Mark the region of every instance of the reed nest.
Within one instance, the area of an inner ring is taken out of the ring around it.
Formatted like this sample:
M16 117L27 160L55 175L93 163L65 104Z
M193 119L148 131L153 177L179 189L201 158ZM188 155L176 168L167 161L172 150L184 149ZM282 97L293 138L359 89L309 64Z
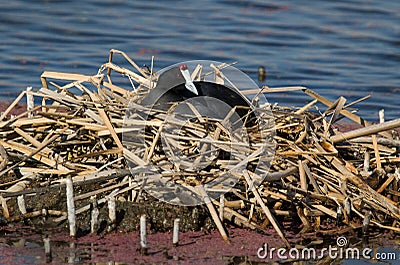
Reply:
M224 121L195 115L191 122L180 125L179 133L171 129L170 134L177 136L167 143L170 150L176 149L193 159L186 161L172 160L170 152L162 151L160 136L166 127L167 111L146 108L140 105L141 100L156 85L158 76L153 71L138 67L134 61L121 51L111 50L109 59L94 76L46 71L41 75L42 87L36 91L29 89L22 92L0 117L0 198L4 220L11 222L45 216L57 223L67 220L74 225L73 217L93 211L99 207L115 207L115 200L143 204L151 199L141 180L156 164L165 183L177 183L192 196L198 196L205 204L215 225L225 240L230 241L224 227L227 224L263 230L272 225L285 244L289 246L282 227L283 221L301 225L301 233L320 231L325 224L333 224L336 228L359 231L366 234L373 229L382 229L400 233L399 181L400 143L396 128L400 127L400 119L372 124L361 118L350 108L355 102L346 105L344 96L333 102L305 87L285 87L275 88L263 87L258 90L242 91L244 95L264 93L301 91L310 96L310 102L303 106L290 108L259 104L257 109L267 121L261 128L247 127L248 143L247 148L242 148L240 136L224 131ZM228 173L235 179L235 185L217 197L208 195L209 190L196 188ZM214 147L213 162L203 167L208 158L200 154L199 140L205 138L206 131L209 136L207 144ZM261 152L259 140L263 134L269 136L274 149L273 153ZM73 202L58 202L46 197L46 191L55 190L61 195L65 192L67 186L67 194L59 197ZM27 110L18 116L10 115L14 107L27 98ZM340 123L344 118L354 122L356 129L341 131ZM112 63L117 55L127 60L129 67L125 68ZM221 77L220 82L230 82L219 73L226 65L215 66L215 74ZM144 146L136 144L134 135L140 131ZM254 169L261 160L268 162L268 168ZM159 198L173 200L174 193L161 194ZM110 209L109 221L112 225L116 218ZM132 109L136 110L129 115L129 125L123 120ZM31 202L39 197L46 202L39 204ZM147 120L136 114L147 111ZM193 78L201 80L202 75L199 71ZM123 141L123 133L129 133L129 137ZM121 74L129 83L122 84ZM326 107L315 111L318 104ZM72 187L72 196L68 194L68 187ZM258 173L268 171L263 178ZM239 165L243 168L235 172Z

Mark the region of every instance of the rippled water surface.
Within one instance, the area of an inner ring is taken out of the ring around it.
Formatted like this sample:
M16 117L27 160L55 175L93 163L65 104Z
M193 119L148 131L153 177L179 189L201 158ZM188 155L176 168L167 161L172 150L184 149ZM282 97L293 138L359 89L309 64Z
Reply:
M2 1L0 11L0 98L13 98L28 85L40 89L40 73L45 70L95 74L100 65L108 59L108 51L113 48L125 51L140 65L150 65L151 56L155 54L155 65L157 69L185 60L213 60L227 62L238 61L237 67L257 81L257 69L261 64L269 71L265 83L270 86L305 85L334 101L341 94L351 102L372 92L372 98L358 106L362 115L371 120L376 120L378 110L384 108L387 119L399 117L400 67L400 1L387 0L379 1L261 1L123 1L92 0L88 1L40 1L24 0ZM275 94L267 97L271 102L300 106L310 99L300 93Z

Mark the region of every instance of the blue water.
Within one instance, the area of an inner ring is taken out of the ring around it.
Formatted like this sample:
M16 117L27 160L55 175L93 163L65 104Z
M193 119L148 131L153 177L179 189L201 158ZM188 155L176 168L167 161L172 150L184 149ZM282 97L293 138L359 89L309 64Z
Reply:
M264 1L260 0L242 1L110 1L101 0L77 1L45 1L19 0L9 1L1 0L0 17L0 98L14 97L27 86L40 87L40 74L45 70L95 74L99 66L108 60L108 51L113 48L125 51L140 65L150 65L151 56L155 55L156 70L184 60L213 60L227 62L238 61L237 67L257 81L257 69L261 64L268 70L266 83L270 86L304 85L333 100L342 95L351 102L372 92L372 98L356 106L362 116L370 120L377 120L377 112L384 107L387 119L398 118L400 113L399 99L400 83L400 1L387 0L375 1L354 0L350 1ZM267 96L271 103L300 106L311 99L298 92L272 95Z

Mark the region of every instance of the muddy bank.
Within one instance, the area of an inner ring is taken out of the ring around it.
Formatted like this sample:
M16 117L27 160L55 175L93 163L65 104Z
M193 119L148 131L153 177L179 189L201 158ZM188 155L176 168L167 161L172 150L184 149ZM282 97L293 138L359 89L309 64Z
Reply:
M115 262L119 264L240 264L235 261L250 260L257 261L257 248L267 240L274 245L279 245L279 238L272 236L266 236L247 230L233 228L229 230L231 241L231 245L226 244L219 236L218 231L204 232L187 232L180 235L179 245L175 247L172 244L172 234L168 232L158 233L149 233L148 238L148 256L140 255L139 233L135 232L125 233L112 233L105 236L96 236L90 235L74 240L70 239L67 233L57 232L57 230L48 230L52 248L52 256L51 260L52 264L70 263L79 264ZM33 234L26 227L8 228L1 232L7 233L7 240L3 240L1 248L2 261L8 264L40 264L46 261L42 240L42 231L37 231Z
M11 115L17 115L21 114L26 111L26 104L22 103L18 103L10 112L8 117ZM0 113L4 112L10 105L12 102L12 100L8 100L6 101L0 101Z
M267 257L260 259L257 254L258 250L267 243L269 248L279 248L284 247L276 233L271 229L266 230L262 233L245 229L229 227L228 231L232 244L226 244L216 230L208 231L193 231L181 233L178 246L172 246L172 232L148 233L148 256L140 255L139 233L135 231L129 233L117 231L104 235L87 235L74 240L59 228L49 228L41 230L26 226L0 226L0 257L3 264L41 264L46 262L54 264L174 264L222 264L226 265L241 264L274 264L278 259L275 251L272 258ZM331 234L320 232L317 239L317 234L302 234L288 233L287 237L293 245L300 249L304 247L321 249L330 245L336 248L336 237L331 230ZM383 247L399 251L399 242L394 239L392 234L376 234L369 237L369 241L363 241L353 234L348 232L341 235L346 236L352 246L358 248L369 247L377 250ZM334 260L327 257L321 260L310 260L297 263L302 264L341 264L341 260ZM51 246L51 257L45 255L43 237L49 237ZM285 263L292 264L295 260L287 260ZM289 230L288 225L285 229ZM326 227L326 231L330 230Z

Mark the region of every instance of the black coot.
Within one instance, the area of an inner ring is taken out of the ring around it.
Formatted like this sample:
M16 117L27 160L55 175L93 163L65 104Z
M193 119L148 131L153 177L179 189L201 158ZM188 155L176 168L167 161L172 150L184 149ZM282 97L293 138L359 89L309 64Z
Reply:
M204 101L206 96L223 101L231 107L237 107L236 113L243 118L248 114L251 107L251 103L235 89L223 85L205 81L197 81L193 82L197 90L198 96L185 87L186 81L181 71L182 66L179 67L174 67L162 73L159 77L156 87L152 89L148 95L142 100L142 105L165 111L168 110L173 103L185 101L187 99L197 97L203 97L201 101L205 102L204 107L212 108L213 112L218 113L219 106L214 104L211 106ZM254 123L255 116L252 112L246 120L247 126L251 119Z

